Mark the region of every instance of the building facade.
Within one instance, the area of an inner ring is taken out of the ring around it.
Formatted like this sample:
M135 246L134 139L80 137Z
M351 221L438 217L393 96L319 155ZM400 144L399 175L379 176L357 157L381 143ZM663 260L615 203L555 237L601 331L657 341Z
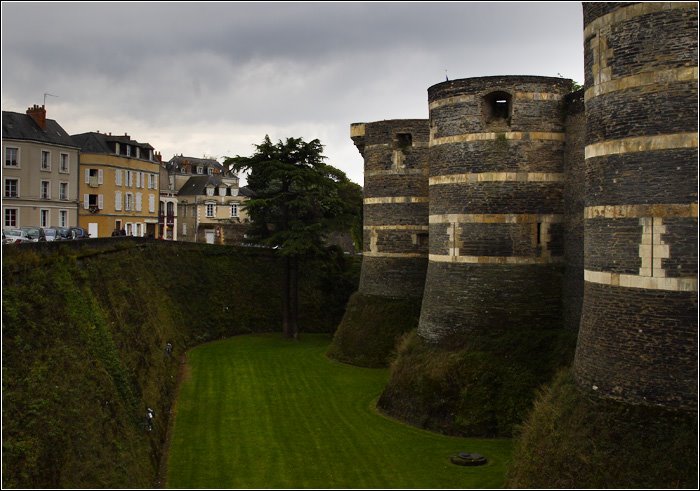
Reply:
M4 192L2 202L3 228L15 228L23 226L54 227L78 226L78 201L79 147L65 130L54 120L46 118L45 107L35 105L27 109L26 114L2 111L3 180Z
M160 163L159 158L151 145L133 140L126 134L122 136L115 136L98 132L90 132L72 136L74 140L80 147L81 151L79 190L78 224L89 232L91 238L111 236L116 231L124 230L125 235L142 236L158 238L158 230Z
M178 207L178 240L194 242L201 242L213 244L233 244L243 242L244 224L248 222L248 218L243 207L243 203L248 197L248 192L246 188L240 189L238 177L225 173L216 175L200 175L190 177L177 193Z

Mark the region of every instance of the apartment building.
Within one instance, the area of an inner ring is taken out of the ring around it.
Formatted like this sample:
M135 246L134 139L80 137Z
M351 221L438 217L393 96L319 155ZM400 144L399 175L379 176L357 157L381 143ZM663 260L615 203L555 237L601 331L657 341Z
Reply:
M34 105L24 113L2 111L2 144L4 157L2 176L4 190L2 202L3 228L15 228L23 226L62 227L77 226L79 157L79 147L66 131L53 119L47 119L45 106Z
M81 150L79 189L78 221L80 226L87 229L91 237L107 237L112 235L115 230L124 230L127 235L159 238L158 223L159 185L160 157L149 143L139 143L126 134L119 136L97 132L89 132L71 136Z

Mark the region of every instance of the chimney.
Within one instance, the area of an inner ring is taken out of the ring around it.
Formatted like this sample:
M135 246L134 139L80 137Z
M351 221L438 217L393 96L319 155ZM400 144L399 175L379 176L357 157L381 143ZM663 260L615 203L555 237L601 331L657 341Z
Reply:
M26 114L31 117L34 121L40 128L45 129L46 123L46 111L44 105L40 107L35 104L34 106L27 109Z

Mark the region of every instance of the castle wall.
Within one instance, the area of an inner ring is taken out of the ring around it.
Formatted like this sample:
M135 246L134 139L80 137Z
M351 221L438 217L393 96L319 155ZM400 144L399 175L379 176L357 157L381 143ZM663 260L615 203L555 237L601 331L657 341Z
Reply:
M577 381L585 390L627 402L697 409L697 192L698 182L697 3L583 3L587 121L585 159L584 300L574 369Z
M424 286L428 251L428 150L429 132L427 120L408 119L352 124L350 135L364 158L365 163L363 244L364 248L359 293L394 298L421 298Z
M584 228L583 211L585 204L585 189L582 184L585 178L584 157L586 122L583 94L583 89L567 95L565 99L566 107L565 131L566 135L564 163L564 172L565 176L563 196L564 200L564 242L563 246L565 259L562 292L563 319L565 328L577 331L579 327L583 296L583 261L584 251L583 244Z
M570 92L572 82L568 79L532 76L502 76L474 78L444 82L429 88L430 132L429 226L430 236L430 255L418 334L426 340L440 341L451 336L495 328L542 327L560 327L562 322L562 287L565 221L564 217L565 95Z

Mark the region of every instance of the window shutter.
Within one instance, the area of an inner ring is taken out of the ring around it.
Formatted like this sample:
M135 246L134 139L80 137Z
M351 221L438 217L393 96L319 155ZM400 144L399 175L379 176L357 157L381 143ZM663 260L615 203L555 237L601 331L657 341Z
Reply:
M102 169L98 169L98 183L99 185L103 184L103 171Z
M116 169L115 172L115 185L120 186L122 185L122 173L121 169Z
M98 209L102 210L103 208L104 210L104 196L103 194L99 194L98 197Z
M155 196L151 194L149 196L149 211L150 213L154 213L155 211Z
M89 184L89 180L90 176L89 169L86 168L85 171L85 183L88 184Z
M131 187L132 187L133 183L133 172L128 172L128 186Z
M142 193L136 193L136 211L139 211L139 213L142 209Z
M122 200L121 193L120 191L116 191L115 194L115 210L117 211L121 211L122 207Z
M84 194L84 208L87 209L89 208L89 196L88 194Z

